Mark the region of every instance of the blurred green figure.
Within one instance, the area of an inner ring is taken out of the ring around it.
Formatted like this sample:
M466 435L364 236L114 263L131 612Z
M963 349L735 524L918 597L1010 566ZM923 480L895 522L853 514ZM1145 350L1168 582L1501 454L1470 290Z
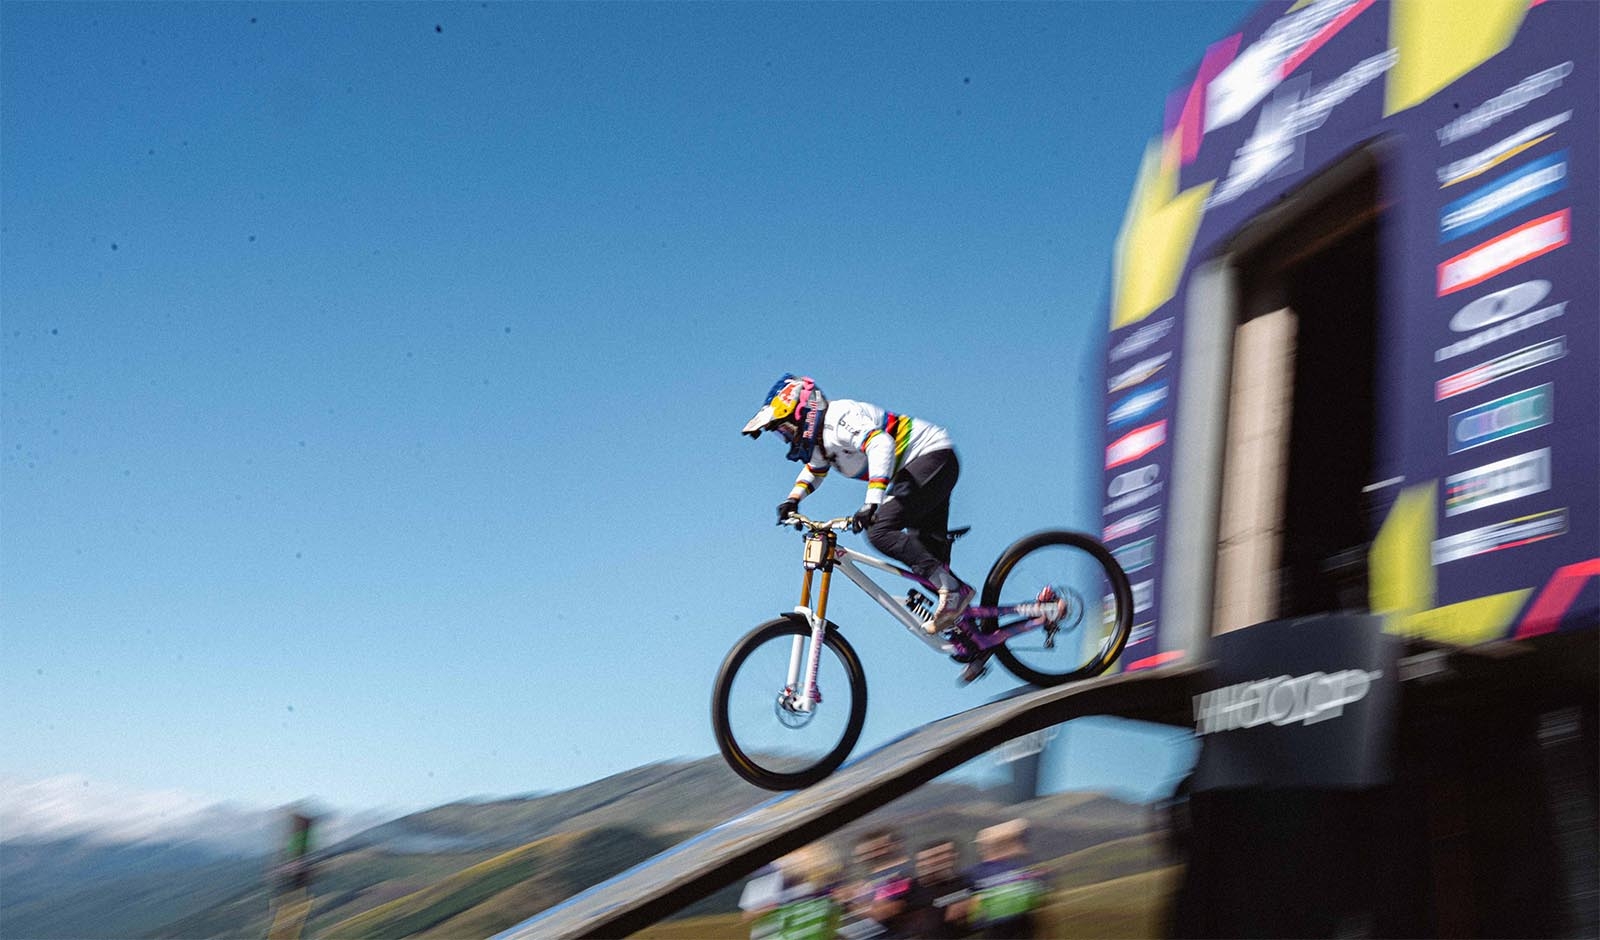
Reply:
M969 913L969 925L977 937L1022 940L1039 936L1040 925L1036 914L1048 890L1043 874L1032 866L1026 844L1027 822L1022 819L1014 819L982 830L977 834L977 847L981 861L967 875L973 885Z
M822 844L811 844L780 860L779 866L789 882L770 920L772 940L834 940L839 929L841 908L834 895L838 887L839 866L830 850Z

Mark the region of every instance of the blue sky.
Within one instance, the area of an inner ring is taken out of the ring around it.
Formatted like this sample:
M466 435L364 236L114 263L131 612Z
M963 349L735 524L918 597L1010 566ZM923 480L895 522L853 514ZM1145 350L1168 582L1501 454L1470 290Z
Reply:
M63 775L268 805L311 796L342 806L423 806L465 796L561 789L652 760L713 753L707 698L720 657L742 632L795 603L799 541L770 522L794 475L778 442L737 436L777 373L807 371L834 397L860 397L949 427L964 461L952 517L975 528L957 550L957 571L976 581L1008 541L1043 526L1098 527L1098 378L1111 247L1145 143L1158 132L1166 95L1251 4L1102 2L1025 5L905 4L4 4L0 38L0 773L25 780ZM1012 684L998 675L970 688L861 598L839 592L830 611L864 656L872 692L867 744L985 700ZM860 484L831 480L807 506L833 514L860 504Z

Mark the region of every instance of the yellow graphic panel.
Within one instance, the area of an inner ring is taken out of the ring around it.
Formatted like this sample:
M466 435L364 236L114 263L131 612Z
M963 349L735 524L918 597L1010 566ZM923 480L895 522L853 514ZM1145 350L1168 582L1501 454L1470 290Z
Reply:
M1436 584L1430 549L1436 533L1436 480L1402 490L1374 541L1369 558L1369 602L1373 612L1389 615L1386 631L1467 646L1503 637L1533 591L1528 589L1490 595L1435 608Z
M1430 549L1435 531L1434 507L1437 487L1431 483L1408 488L1400 494L1373 543L1369 561L1369 603L1373 612L1407 614L1431 608L1436 591Z
M1385 117L1419 104L1510 45L1528 9L1528 0L1473 0L1469 3L1437 0L1393 0L1390 16L1391 46L1398 50L1398 59L1387 80Z
M1483 597L1419 612L1406 617L1397 625L1391 622L1391 631L1461 645L1471 645L1502 638L1531 593L1531 588Z
M1177 193L1178 175L1175 167L1164 167L1162 143L1156 139L1147 148L1115 248L1111 330L1143 320L1174 296L1203 214L1203 205L1215 181Z

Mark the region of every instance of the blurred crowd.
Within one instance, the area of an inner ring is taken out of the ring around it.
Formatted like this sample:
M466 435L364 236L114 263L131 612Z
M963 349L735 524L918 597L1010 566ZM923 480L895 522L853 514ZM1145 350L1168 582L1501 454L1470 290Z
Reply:
M961 849L953 839L932 840L909 855L899 833L889 827L870 830L856 842L848 872L828 845L816 842L786 856L759 872L746 886L739 904L751 926L751 940L868 940L970 938L1007 938L1017 940L1042 936L1036 914L1047 893L1047 880L1032 861L1027 844L1027 821L1015 819L983 829L976 835L976 863L963 867Z

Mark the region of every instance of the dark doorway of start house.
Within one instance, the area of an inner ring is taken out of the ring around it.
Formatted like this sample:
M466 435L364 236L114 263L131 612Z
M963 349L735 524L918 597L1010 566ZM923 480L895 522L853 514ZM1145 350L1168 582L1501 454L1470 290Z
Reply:
M1320 188L1315 182L1281 203L1270 223L1270 234L1236 257L1239 306L1235 325L1219 537L1214 630L1222 631L1274 619L1367 606L1367 547L1371 533L1365 488L1372 479L1376 426L1375 392L1380 272L1379 231L1384 217L1379 162L1372 153L1360 152L1325 174ZM1330 190L1326 176L1339 180Z

